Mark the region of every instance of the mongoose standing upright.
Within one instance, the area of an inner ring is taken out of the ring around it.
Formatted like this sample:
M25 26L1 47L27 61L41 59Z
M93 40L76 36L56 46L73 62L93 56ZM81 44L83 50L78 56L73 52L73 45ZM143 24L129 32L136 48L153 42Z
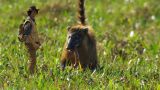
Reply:
M20 30L24 32L22 32L19 34L20 38L19 36L19 40L24 42L29 54L29 58L30 58L29 62L29 66L28 68L31 74L33 74L35 72L36 62L36 52L40 46L41 44L40 45L40 40L38 36L38 31L37 33L35 18L38 13L39 9L35 9L37 8L35 6L31 6L27 12L27 16L28 15L26 19L21 26Z

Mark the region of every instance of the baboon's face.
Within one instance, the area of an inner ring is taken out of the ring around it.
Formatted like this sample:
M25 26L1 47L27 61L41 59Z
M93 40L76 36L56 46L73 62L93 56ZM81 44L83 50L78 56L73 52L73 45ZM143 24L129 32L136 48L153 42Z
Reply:
M75 28L69 27L68 30L67 43L66 49L70 51L74 51L74 49L75 49L81 46L81 45L83 41L85 36L87 35L88 29L86 28L82 29L84 28Z

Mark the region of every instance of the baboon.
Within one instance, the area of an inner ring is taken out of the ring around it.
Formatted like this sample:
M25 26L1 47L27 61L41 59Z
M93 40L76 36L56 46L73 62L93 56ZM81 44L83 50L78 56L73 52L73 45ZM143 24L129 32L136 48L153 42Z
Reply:
M84 70L87 68L94 70L98 65L97 57L96 42L93 30L89 25L86 25L85 18L85 11L84 4L85 0L79 0L79 7L78 14L79 23L75 25L71 26L70 26L67 28L68 32L65 44L64 45L64 46L61 58L61 66L62 70L64 70L66 66L66 64L70 65L74 67L77 67L80 63L80 67Z

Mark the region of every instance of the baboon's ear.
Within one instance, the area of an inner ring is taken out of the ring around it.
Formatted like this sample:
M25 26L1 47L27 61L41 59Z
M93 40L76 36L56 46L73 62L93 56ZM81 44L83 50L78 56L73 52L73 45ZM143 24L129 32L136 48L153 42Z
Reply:
M84 28L83 31L84 33L88 33L88 28Z
M71 26L68 26L67 29L68 32L71 28Z

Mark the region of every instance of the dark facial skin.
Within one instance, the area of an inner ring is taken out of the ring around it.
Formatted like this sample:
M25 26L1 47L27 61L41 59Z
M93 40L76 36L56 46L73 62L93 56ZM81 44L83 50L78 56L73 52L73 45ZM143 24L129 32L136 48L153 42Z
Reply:
M76 32L72 33L70 33L68 37L68 40L67 45L68 43L67 48L68 50L72 50L77 47L79 47L82 40L81 35L80 33Z
M81 45L84 37L88 30L86 29L81 30L77 29L72 32L70 31L73 31L69 29L68 31L68 35L67 39L68 37L67 45L66 49L70 51L72 51L76 48L79 48Z

